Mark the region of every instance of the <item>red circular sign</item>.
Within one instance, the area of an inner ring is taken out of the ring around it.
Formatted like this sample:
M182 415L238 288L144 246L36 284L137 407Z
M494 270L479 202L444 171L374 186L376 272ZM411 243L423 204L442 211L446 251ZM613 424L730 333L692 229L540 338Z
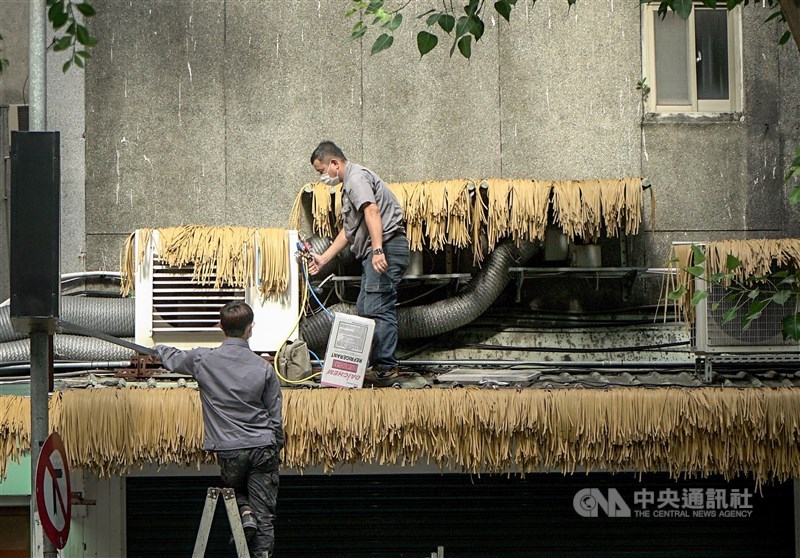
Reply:
M66 543L70 528L71 508L70 492L71 486L66 452L61 437L53 431L44 443L37 462L36 472L35 487L37 508L44 532L57 549L63 549Z

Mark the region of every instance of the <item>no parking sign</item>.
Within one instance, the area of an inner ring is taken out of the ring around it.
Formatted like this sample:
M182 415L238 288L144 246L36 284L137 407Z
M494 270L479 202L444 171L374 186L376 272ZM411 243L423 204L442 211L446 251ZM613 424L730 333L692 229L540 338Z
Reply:
M70 526L71 509L70 490L70 479L66 452L61 437L53 431L44 443L37 462L35 485L37 507L44 533L57 549L63 549L66 544Z

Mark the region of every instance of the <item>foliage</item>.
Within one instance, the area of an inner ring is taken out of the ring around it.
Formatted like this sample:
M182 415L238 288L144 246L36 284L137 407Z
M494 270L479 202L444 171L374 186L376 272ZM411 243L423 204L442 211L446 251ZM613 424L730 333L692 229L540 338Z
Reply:
M71 56L64 64L62 69L65 73L73 64L80 68L84 68L85 59L91 58L90 53L84 48L79 49L79 45L87 48L95 46L98 42L96 38L91 36L87 27L83 25L84 19L95 15L96 11L88 0L77 3L72 0L47 0L48 12L48 18L55 32L64 29L62 36L56 35L53 40L53 50L57 52L71 49ZM76 17L79 13L81 17Z
M787 314L782 320L782 333L785 340L800 341L800 314L797 310L800 293L800 270L777 270L765 275L748 277L741 279L737 271L743 264L735 257L728 254L724 272L708 274L704 266L706 259L702 250L698 246L692 245L692 265L684 269L687 273L706 282L708 289L716 286L725 290L722 300L711 305L711 310L716 311L722 302L726 303L726 308L722 315L721 324L729 323L744 311L741 321L742 330L747 330L755 320L759 319L767 308L772 304L783 306L788 303L793 304L795 311ZM708 290L696 290L690 302L694 307L709 296ZM679 301L686 295L687 289L682 285L668 295L670 300Z
M85 49L95 46L99 40L91 35L88 28L84 25L86 18L96 15L96 11L89 0L84 0L77 2L70 0L47 0L47 16L56 34L51 45L55 52L71 50L70 56L61 69L65 72L73 65L84 69L85 60L91 58L91 54ZM8 60L0 56L0 76L9 64ZM63 34L59 35L59 30L63 30Z
M784 182L789 182L794 176L795 180L795 184L790 193L790 202L793 206L800 202L800 177L800 145L796 149L795 157L791 162L784 178Z
M486 18L494 18L495 13L510 23L512 11L519 0L498 0L489 5L483 0L443 0L440 8L432 8L416 17L425 28L416 33L416 47L421 56L428 54L440 44L440 36L445 36L450 43L449 51L451 58L456 50L465 58L471 58L473 46L483 37L486 26ZM345 13L346 17L358 16L350 31L351 39L358 40L365 36L371 28L381 33L372 44L371 53L376 54L390 48L394 42L394 34L404 22L403 11L411 4L409 0L352 0L352 7ZM659 3L658 12L663 18L670 10L686 20L690 15L693 7L693 0L640 0L640 4ZM776 19L787 23L778 0L758 0L775 9L766 21ZM741 5L747 6L752 0L727 0L719 3L729 10ZM717 0L702 0L703 5L717 9ZM792 37L788 29L780 39L780 45L785 43ZM568 11L578 0L566 0ZM530 0L533 5L537 0Z

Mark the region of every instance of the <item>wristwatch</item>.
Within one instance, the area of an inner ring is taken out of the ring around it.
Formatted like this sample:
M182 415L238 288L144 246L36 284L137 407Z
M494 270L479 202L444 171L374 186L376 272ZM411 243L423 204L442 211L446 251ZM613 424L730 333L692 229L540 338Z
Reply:
M384 252L382 248L376 248L372 250L372 253L375 255L379 255L384 254Z

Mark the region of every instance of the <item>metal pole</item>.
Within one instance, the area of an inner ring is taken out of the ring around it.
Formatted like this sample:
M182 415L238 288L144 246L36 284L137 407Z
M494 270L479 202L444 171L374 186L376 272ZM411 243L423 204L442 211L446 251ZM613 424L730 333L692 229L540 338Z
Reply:
M35 477L37 462L43 444L49 434L49 411L50 364L52 356L50 350L52 334L47 331L30 332L31 376L31 489L31 521L32 555L47 558L56 558L57 554L54 544L43 535L40 521L36 512ZM43 131L47 130L46 67L47 6L45 0L29 0L29 88L30 94L29 131ZM42 540L41 555L36 546L37 539Z
M36 469L41 449L49 434L49 421L48 410L50 379L50 346L51 334L41 331L30 333L31 373L30 393L31 401L31 486L32 492L31 497L32 555L47 558L57 558L56 549L52 542L41 534L41 524L36 509L35 487ZM37 539L42 540L42 553L38 554L36 545ZM39 531L39 537L35 536L34 529Z
M30 96L29 107L29 130L34 131L45 131L47 127L46 117L47 111L46 88L46 43L47 29L46 0L29 0L29 90Z

